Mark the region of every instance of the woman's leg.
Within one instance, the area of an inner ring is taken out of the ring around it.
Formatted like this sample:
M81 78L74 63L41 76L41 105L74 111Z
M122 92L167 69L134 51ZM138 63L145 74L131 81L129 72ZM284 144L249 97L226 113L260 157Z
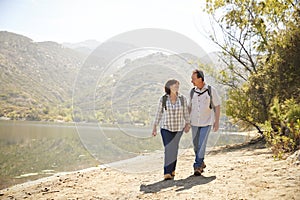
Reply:
M175 172L176 168L178 153L179 148L179 144L181 137L183 133L183 131L177 131L179 132L174 132L175 136L172 141L171 143L172 147L171 148L174 154L174 158L173 156L174 161L172 166L171 169L172 167L172 172Z
M167 130L163 129L161 129L161 133L164 146L165 153L164 160L164 174L170 174L175 170L176 166L178 152L179 142L182 135L182 131L178 132L171 132Z

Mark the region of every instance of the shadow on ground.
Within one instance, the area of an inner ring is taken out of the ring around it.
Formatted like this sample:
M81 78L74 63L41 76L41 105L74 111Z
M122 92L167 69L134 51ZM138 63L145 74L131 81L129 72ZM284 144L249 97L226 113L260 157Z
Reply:
M146 185L142 184L140 187L140 191L142 191L145 193L155 193L160 191L161 190L172 187L177 187L176 192L177 192L189 189L193 187L194 186L199 185L206 184L216 179L216 176L204 177L206 176L196 176L192 175L185 179L175 180L163 180L152 184Z

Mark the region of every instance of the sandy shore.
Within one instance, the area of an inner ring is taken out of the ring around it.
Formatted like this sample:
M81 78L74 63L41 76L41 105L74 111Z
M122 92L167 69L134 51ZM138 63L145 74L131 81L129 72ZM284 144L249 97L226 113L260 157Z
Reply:
M57 174L54 176L23 184L17 185L0 191L0 199L66 199L70 200L81 199L190 199L286 199L290 200L295 199L300 200L300 165L296 158L278 161L274 161L271 151L260 143L253 145L241 145L228 148L220 148L210 152L206 157L206 161L207 167L201 177L194 177L192 167L194 156L191 149L183 152L179 155L175 179L168 181L162 181L163 174L162 166L157 168L157 165L162 165L162 155L156 156L156 159L140 160L139 165L144 166L146 170L141 173L135 169L133 163L129 164L126 168L131 169L131 173L119 167L97 167L75 172ZM154 171L149 170L149 166L153 166Z

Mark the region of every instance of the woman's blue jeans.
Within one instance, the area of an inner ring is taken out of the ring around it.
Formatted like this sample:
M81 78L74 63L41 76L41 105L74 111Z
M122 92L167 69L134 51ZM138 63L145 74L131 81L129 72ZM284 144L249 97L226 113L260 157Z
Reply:
M176 169L176 165L178 153L179 143L181 137L183 133L183 131L172 132L165 129L161 129L161 134L163 142L164 148L164 174L171 174Z
M201 166L204 161L204 158L206 147L208 136L210 132L211 128L211 125L203 127L192 126L192 131L193 143L195 155L195 161L193 166L194 168L195 169Z

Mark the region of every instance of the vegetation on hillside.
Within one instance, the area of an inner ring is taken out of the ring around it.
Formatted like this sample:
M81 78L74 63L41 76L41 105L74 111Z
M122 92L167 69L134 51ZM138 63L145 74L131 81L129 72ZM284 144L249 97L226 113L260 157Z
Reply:
M84 57L80 54L70 49L64 47L59 44L52 42L43 42L37 43L26 37L8 32L0 32L0 71L1 75L0 96L0 117L18 120L38 120L57 121L71 121L72 89L76 74L83 61Z
M15 120L54 121L96 122L107 123L149 125L153 119L155 114L159 97L165 92L163 86L168 79L173 78L179 79L181 86L180 91L187 96L192 85L190 81L190 74L195 67L189 61L201 60L201 62L210 62L209 57L197 58L189 54L179 55L173 55L161 53L150 53L132 58L115 60L115 55L120 51L132 48L130 44L113 42L103 45L86 58L86 55L53 42L34 42L29 38L13 33L2 31L0 35L0 71L1 75L0 96L0 117ZM215 82L213 78L208 76L207 81ZM113 62L108 66L106 62L110 62L110 58Z

